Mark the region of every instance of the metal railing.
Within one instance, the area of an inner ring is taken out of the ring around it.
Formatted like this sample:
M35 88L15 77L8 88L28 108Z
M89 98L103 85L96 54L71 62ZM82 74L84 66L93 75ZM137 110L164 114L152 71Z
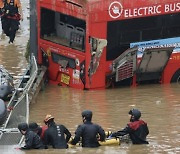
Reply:
M0 85L6 84L9 82L7 81L12 81L13 79L12 75L10 74L9 73L1 64L0 67Z
M22 136L17 128L18 123L27 122L28 124L29 120L29 103L30 105L29 95L36 79L38 74L38 69L35 57L33 56L32 56L30 65L27 67L26 71L19 82L19 83L13 94L13 95L8 104L7 107L13 107L13 110L10 111L6 121L5 122L2 128L0 128L0 145L7 145L11 142L7 143L7 139L9 135L12 135L12 139L13 138L13 134L15 139L12 141L16 142L11 144L17 144L22 142ZM27 82L24 82L24 80L26 77ZM28 81L27 78L28 74L29 76ZM21 91L19 91L19 89L20 87Z

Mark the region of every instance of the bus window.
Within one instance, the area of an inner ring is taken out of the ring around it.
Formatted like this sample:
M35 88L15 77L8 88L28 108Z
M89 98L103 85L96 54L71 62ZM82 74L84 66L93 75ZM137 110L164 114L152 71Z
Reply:
M164 34L166 39L166 37L178 37L180 34L180 15L179 13L177 14L173 14L164 16L163 21L166 28L166 30Z
M41 8L41 31L40 29L41 37L42 39L46 40L65 46L75 49L79 50L80 51L85 52L85 33L86 25L85 21L71 16L65 15L61 13L50 10L49 9Z

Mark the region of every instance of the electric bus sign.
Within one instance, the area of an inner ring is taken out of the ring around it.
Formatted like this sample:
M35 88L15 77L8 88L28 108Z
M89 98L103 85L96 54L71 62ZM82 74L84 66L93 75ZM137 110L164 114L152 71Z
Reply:
M158 14L169 13L179 12L180 10L180 2L178 2L167 4L160 4L149 6L147 6L136 8L137 7L125 9L121 3L117 1L113 1L115 2L110 3L109 8L109 16L114 19L117 19L121 17L124 18L129 18L145 16L158 15Z

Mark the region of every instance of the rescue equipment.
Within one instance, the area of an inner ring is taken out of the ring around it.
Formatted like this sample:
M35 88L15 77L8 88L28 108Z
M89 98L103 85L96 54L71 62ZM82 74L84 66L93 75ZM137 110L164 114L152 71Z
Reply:
M116 145L120 145L122 140L124 142L125 140L125 143L127 139L127 135L125 138L120 136L115 138L107 138L113 133L111 131L107 131L105 132L106 136L106 137L105 141L98 141L101 146L109 146L114 145L112 146ZM72 148L76 146L81 146L81 142L80 142L75 145L70 144L71 140L71 138L68 144L69 148Z
M112 138L110 139L106 138L105 141L99 141L99 144L102 146L107 146L116 145L120 145L121 141L120 143L120 138ZM76 146L81 146L81 143L77 143L76 145L71 145L73 144L68 143L68 147L71 148L72 148Z
M110 139L106 139L106 140L102 142L103 141L99 141L99 144L102 146L115 145L120 145L121 141L120 143L120 138L112 138Z

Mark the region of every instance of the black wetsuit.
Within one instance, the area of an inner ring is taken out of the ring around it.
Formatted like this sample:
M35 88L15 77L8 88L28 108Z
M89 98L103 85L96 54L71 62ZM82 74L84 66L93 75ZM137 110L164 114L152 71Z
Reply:
M45 130L44 135L44 139L46 147L48 145L52 145L53 148L58 149L64 149L68 148L67 142L68 142L71 136L71 134L67 128L63 125L56 125L55 123L51 123L47 130ZM65 135L66 133L66 139L65 137L64 133Z
M7 0L4 0L4 8L1 9L1 16L2 28L4 32L8 37L9 35L10 41L11 42L13 43L16 33L16 32L19 28L19 16L18 7L14 6L14 0L11 0L10 3L7 3Z
M39 135L38 135L34 132L30 130L27 130L25 136L25 146L20 148L23 149L44 149L44 146L41 140Z
M100 126L89 121L88 121L83 124L78 126L78 127L75 133L75 137L72 141L71 144L75 145L79 141L80 141L81 136L82 138L82 147L97 147L101 145L98 142L97 134L98 135L100 136L100 141L104 141L105 139L105 133L104 131Z
M138 121L131 122L128 124L127 125L123 130L116 132L111 135L112 137L123 136L127 134L129 134L130 138L131 139L133 144L148 144L147 140L146 142L146 137L149 133L149 130L146 123L142 120L138 120Z

